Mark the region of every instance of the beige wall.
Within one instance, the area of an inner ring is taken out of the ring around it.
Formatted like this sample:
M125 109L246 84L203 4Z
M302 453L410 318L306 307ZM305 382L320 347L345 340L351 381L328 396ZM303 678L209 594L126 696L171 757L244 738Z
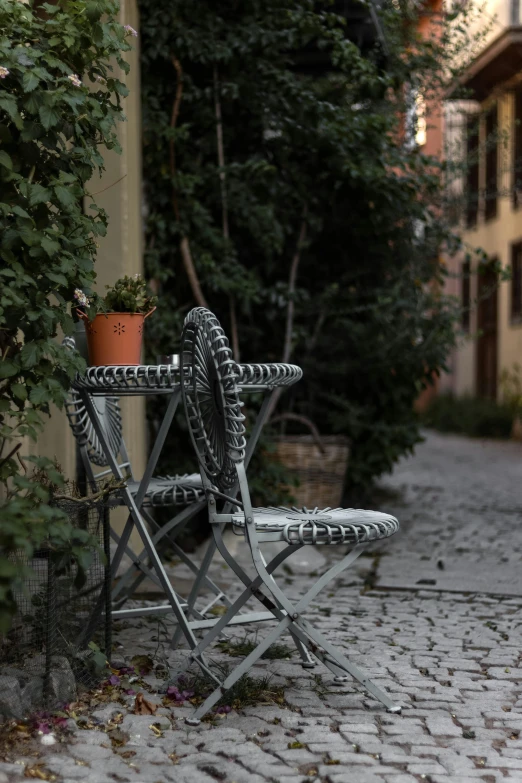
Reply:
M143 254L141 204L141 136L139 68L139 38L131 38L134 49L126 55L131 67L129 76L120 72L119 77L129 86L130 94L124 101L124 112L128 121L119 124L118 134L123 151L121 155L108 151L103 152L106 169L101 178L95 177L91 184L91 190L97 203L107 211L109 222L107 236L99 239L99 248L96 261L96 268L98 279L98 290L101 294L105 285L112 283L119 277L125 274L141 273L143 269ZM64 413L54 409L43 434L36 444L28 444L26 451L56 458L67 476L73 478L76 471L75 445ZM146 452L145 406L142 398L122 400L124 420L124 435L136 474L140 476L144 468ZM136 0L121 0L120 21L139 31L139 22Z
M486 110L493 100L497 100L499 108L499 131L506 136L499 143L499 196L497 204L497 215L493 220L484 221L483 206L479 211L478 225L472 230L463 231L462 236L469 249L480 248L486 252L489 257L498 259L502 266L511 269L511 245L522 240L522 208L514 209L511 198L511 162L513 158L514 99L512 90L506 89L502 94L482 104L481 109ZM476 341L473 337L477 331L477 278L474 274L471 279L471 296L473 305L470 321L470 336L461 340L458 348L451 360L452 373L443 380L442 389L450 389L457 395L475 392ZM522 324L513 324L510 319L511 281L500 283L498 291L498 375L505 369L511 370L516 362L522 364ZM461 259L453 259L451 272L459 273ZM451 292L460 295L460 278L457 287ZM484 180L484 166L481 166L481 176ZM480 188L484 188L485 182L481 181ZM480 138L483 145L486 139Z

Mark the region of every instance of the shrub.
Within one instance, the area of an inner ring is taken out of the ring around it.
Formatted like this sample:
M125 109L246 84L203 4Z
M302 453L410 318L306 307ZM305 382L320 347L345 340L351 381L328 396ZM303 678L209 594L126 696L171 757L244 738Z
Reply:
M513 419L513 413L507 405L499 404L492 400L466 396L458 398L450 394L445 394L435 398L422 416L423 423L427 426L442 432L462 434L472 437L509 438L511 434Z
M97 170L104 168L100 148L119 149L114 126L121 117L120 100L127 88L113 75L111 62L128 71L121 53L131 48L126 39L129 32L115 21L118 5L110 0L60 0L55 4L0 0L0 354L0 483L2 531L0 538L0 632L6 629L14 609L12 589L22 577L20 568L10 555L21 546L26 558L45 536L62 544L70 532L63 514L47 506L48 492L25 474L26 464L17 457L24 435L36 440L51 404L63 405L73 375L85 366L77 353L64 348L55 340L59 328L70 334L73 322L67 307L76 288L89 288L94 279L96 237L105 233L108 218L92 199L87 184ZM53 475L56 469L46 463Z

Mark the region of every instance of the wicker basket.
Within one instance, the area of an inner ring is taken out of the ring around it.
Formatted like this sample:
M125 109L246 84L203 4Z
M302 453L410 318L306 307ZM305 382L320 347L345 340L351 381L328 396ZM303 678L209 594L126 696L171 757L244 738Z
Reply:
M276 459L296 475L300 483L299 487L288 487L289 491L296 500L296 505L300 507L304 506L313 508L338 507L342 500L343 486L349 455L349 440L342 436L326 436L320 438L321 450L315 437L311 435L292 435L274 437Z

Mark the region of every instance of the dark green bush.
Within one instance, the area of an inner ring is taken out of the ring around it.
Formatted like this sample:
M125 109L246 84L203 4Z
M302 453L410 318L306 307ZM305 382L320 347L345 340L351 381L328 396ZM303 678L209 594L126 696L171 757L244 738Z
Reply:
M513 420L513 415L508 406L496 402L492 400L466 396L458 398L451 394L445 394L435 398L421 418L424 425L442 432L462 434L473 437L510 438Z

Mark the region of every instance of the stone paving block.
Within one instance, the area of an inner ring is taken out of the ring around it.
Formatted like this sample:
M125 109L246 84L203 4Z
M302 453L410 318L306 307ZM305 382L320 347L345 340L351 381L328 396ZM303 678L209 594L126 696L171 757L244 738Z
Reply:
M384 777L376 772L359 768L357 771L357 783L383 783ZM336 773L330 772L328 776L329 783L347 783L347 779L348 771Z
M445 768L440 764L431 760L427 760L423 763L418 760L415 763L407 764L407 771L414 775L420 775L446 774Z
M25 765L14 763L0 762L0 773L5 774L9 781L16 779L20 777L24 777L25 769Z
M462 729L453 723L452 718L426 718L426 724L429 731L433 736L462 736Z
M290 749L284 750L284 749L277 751L277 756L289 765L296 767L309 763L313 763L317 761L317 756L306 748L300 748L298 749Z
M107 735L104 731L88 730L74 730L74 739L78 744L87 745L95 745L110 744L110 741Z
M81 759L89 762L96 759L104 759L113 757L113 753L111 747L104 747L101 745L88 745L76 744L71 746L71 755L75 758ZM106 736L107 743L110 744L110 739Z

